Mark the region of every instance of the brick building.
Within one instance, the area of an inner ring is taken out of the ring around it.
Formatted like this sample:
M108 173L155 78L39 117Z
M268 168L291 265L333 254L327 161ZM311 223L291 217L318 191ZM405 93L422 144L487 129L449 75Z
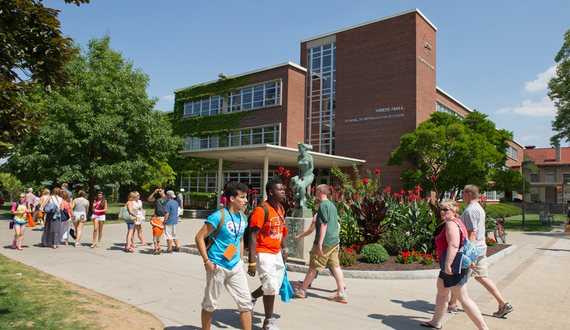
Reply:
M213 136L188 138L190 143L189 150L181 153L188 156L235 161L232 170L225 172L225 180L246 179L258 190L263 186L264 178L271 177L279 166L295 167L297 142L313 144L313 155L322 161L315 165L316 183L332 183L329 169L333 162L342 167L350 166L353 161L363 170L380 169L382 186L402 187L399 178L402 167L385 165L391 153L399 146L401 136L412 132L435 111L444 111L464 118L471 110L436 85L437 60L436 28L417 8L393 15L300 41L300 66L290 62L236 76L253 74L252 83L217 99L220 116L228 112L256 109L252 114L248 114L238 128L230 137L221 138ZM218 173L198 174L181 177L181 185L191 191L214 191L223 184L217 181ZM185 116L196 115L193 111L195 105L185 103ZM277 149L284 154L278 157Z
M536 148L533 146L527 146L524 151L534 162L539 171L535 172L525 170L525 179L531 182L530 193L525 195L525 201L538 202L549 204L563 203L570 200L570 147L542 148Z

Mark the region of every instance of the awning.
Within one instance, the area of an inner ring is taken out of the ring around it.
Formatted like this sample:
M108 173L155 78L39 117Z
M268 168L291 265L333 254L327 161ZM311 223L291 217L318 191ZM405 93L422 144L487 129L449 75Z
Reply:
M272 145L264 144L260 145L252 145L202 149L179 151L182 156L195 157L219 160L218 173L218 178L222 178L222 160L254 164L263 164L263 186L264 188L268 180L268 169L269 165L276 166L297 166L297 159L299 155L298 149ZM313 158L314 168L332 168L333 163L340 167L351 167L354 162L357 165L365 164L365 160L358 159L326 154L315 152L308 152ZM220 204L222 185L222 180L218 180L218 205ZM263 193L263 199L267 199L265 189L262 189Z

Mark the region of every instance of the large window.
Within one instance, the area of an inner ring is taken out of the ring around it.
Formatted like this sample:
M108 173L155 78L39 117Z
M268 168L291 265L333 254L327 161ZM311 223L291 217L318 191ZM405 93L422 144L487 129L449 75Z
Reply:
M221 96L217 95L209 98L193 102L186 102L184 105L184 116L205 116L214 115L220 113L222 108L223 100Z
M224 144L220 144L220 139L218 135L209 135L201 137L186 137L185 139L189 144L185 147L189 150L215 148L227 146L232 146L251 145L262 144L279 145L279 125L275 125L271 126L259 127L236 130L228 134Z
M306 126L305 138L308 144L313 145L314 151L329 154L335 154L335 91L336 69L336 43L332 43L312 48L307 50L307 90L306 95L307 99Z
M231 92L228 95L228 112L256 109L280 104L280 81L269 83L242 89Z
M545 176L545 182L547 182L554 183L555 181L555 173L546 173Z
M530 173L530 182L539 182L539 173Z
M466 118L465 117L449 107L440 102L436 102L436 111L440 112L444 112L458 117L462 119Z
M518 160L518 150L514 147L509 145L506 152L506 155L511 158L515 160Z

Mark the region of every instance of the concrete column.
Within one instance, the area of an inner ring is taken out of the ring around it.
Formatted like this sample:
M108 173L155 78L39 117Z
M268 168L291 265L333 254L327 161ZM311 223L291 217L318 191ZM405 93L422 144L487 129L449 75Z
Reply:
M268 181L268 169L269 157L267 154L264 159L263 174L263 181L261 189L263 193L263 200L261 201L265 201L267 198L267 193L265 189L266 185Z
M223 160L221 159L219 159L218 170L218 179L217 184L218 182L217 193L217 208L220 209L221 197L221 191L223 188L223 183L224 179L222 170L223 166Z

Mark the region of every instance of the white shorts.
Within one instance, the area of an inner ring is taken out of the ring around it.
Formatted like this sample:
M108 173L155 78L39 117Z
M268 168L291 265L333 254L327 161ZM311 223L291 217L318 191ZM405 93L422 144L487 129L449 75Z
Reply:
M165 225L164 232L164 238L169 240L173 239L177 239L176 226L177 225Z
M105 215L93 215L93 220L105 221L106 219Z
M256 253L258 266L257 269L261 281L261 285L264 295L278 295L283 281L285 267L283 261L281 253L272 254L266 253Z
M242 312L250 311L253 309L253 305L245 271L243 261L239 261L237 265L231 270L226 269L217 265L213 272L207 272L206 285L204 298L201 307L208 312L213 312L217 307L218 299L221 293L222 286L223 284L232 297L236 302L239 311Z

